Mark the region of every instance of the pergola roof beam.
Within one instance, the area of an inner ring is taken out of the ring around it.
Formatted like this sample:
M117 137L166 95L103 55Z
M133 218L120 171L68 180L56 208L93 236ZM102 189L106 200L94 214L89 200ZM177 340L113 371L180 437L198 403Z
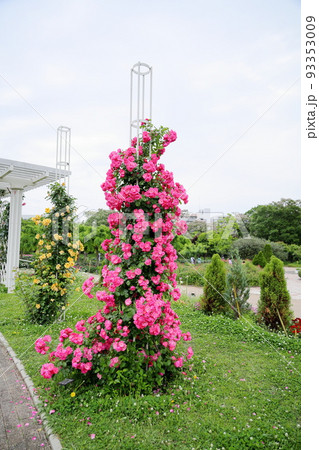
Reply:
M11 173L14 169L14 167L15 166L11 165L10 166L6 168L1 172L0 173L0 179L4 178L6 176Z

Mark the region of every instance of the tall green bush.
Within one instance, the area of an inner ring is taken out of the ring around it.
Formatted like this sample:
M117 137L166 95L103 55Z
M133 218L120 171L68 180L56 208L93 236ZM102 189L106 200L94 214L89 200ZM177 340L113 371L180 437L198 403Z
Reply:
M261 290L260 297L258 304L258 317L265 325L272 329L286 329L290 324L293 314L291 310L290 295L287 289L283 264L284 263L274 256L273 255L261 274L260 283Z
M250 291L248 280L241 259L237 258L233 258L233 262L231 268L227 274L226 281L226 288L225 297L232 309L232 314L236 317L234 318L239 318L243 313L247 312L251 309L248 302Z
M272 248L270 244L266 243L263 250L263 254L267 263L270 262L271 257L273 254Z
M248 259L252 260L253 258L258 252L263 250L266 244L270 244L273 254L278 258L283 261L287 261L288 257L288 253L285 247L285 244L281 243L270 242L260 238L253 237L251 238L242 238L238 239L233 243L232 247L232 251L238 251L241 258L244 259Z
M259 251L258 254L255 255L252 261L253 264L257 266L258 265L263 268L264 268L267 263L267 261L266 259L263 251Z
M202 310L209 314L214 313L222 313L226 312L229 308L226 300L224 296L226 287L226 269L224 264L219 255L215 254L212 258L212 261L207 268L205 276L205 282L203 295L201 301Z

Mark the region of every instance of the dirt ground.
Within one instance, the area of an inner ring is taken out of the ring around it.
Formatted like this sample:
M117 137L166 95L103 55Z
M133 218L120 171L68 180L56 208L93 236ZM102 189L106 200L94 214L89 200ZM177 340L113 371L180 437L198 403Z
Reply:
M295 316L301 318L301 281L295 268L285 267L285 276L287 283L287 287L291 297L291 306ZM178 286L183 294L194 297L201 297L203 290L203 288L195 286L184 286ZM252 287L250 290L249 302L253 307L257 307L258 302L260 294L260 287Z

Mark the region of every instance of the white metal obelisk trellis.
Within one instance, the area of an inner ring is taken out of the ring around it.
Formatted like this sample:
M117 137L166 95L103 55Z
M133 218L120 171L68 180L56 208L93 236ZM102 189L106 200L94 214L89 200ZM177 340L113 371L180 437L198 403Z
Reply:
M130 143L136 131L137 143L137 150L139 146L139 134L141 122L147 119L152 120L152 67L144 63L138 62L132 67L131 72L130 102ZM137 152L137 158L138 156L138 150Z
M71 129L64 126L60 126L57 130L57 138L56 161L56 178L59 183L64 183L66 187L67 193L69 193L69 175L65 175L66 171L70 171L70 159L71 137Z

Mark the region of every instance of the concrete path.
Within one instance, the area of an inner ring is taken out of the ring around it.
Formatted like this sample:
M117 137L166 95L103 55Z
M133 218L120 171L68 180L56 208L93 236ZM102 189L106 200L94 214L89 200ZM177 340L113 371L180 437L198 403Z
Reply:
M301 318L301 279L299 278L297 270L295 268L285 267L285 276L287 283L287 287L291 297L291 306L295 317ZM193 286L187 286L183 285L178 287L180 288L182 294L186 294L193 297L198 298L202 295L203 291L203 287ZM260 295L260 287L251 287L250 292L249 303L256 309Z
M42 421L20 372L13 361L13 358L9 355L3 342L0 339L0 450L15 450L44 449L51 450L51 446L48 440L43 427Z

